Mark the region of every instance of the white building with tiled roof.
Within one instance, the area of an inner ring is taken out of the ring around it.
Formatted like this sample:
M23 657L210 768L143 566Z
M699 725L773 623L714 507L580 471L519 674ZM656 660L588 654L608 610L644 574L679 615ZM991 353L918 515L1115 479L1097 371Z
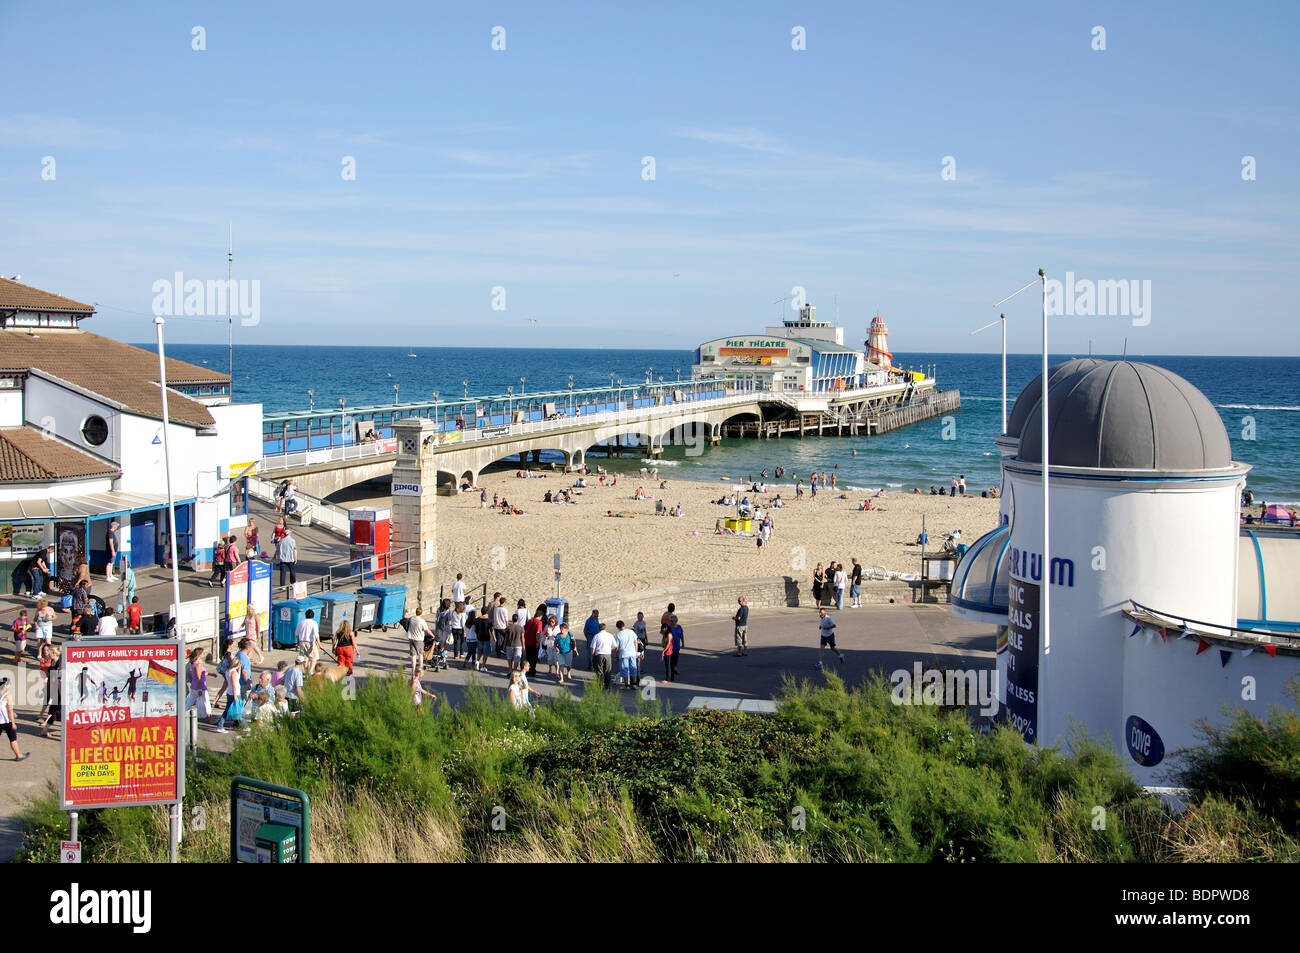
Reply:
M102 571L106 560L108 527L115 519L121 526L119 550L129 552L134 566L161 562L167 529L161 388L157 354L82 330L81 322L94 314L94 307L0 277L0 586L10 587L12 569L36 550L55 544L60 578L70 578L75 558L85 555L94 571ZM261 404L232 404L226 375L168 358L167 372L171 477L176 502L178 547L200 567L210 564L214 539L247 524L247 475L260 455Z

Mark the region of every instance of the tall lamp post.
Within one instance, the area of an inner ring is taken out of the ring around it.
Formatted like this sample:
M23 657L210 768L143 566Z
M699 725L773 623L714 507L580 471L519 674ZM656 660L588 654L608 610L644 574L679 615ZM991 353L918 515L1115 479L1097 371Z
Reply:
M569 403L568 412L571 417L573 413L573 391L574 379L571 373L568 377Z
M307 391L307 394L309 398L309 413L314 411L314 389L309 388Z
M172 485L169 444L169 415L163 332L164 320L161 316L155 316L154 322L156 327L160 376L160 388L163 423L162 431L165 475L168 501L169 543L171 559L171 579L174 610L171 621L175 624L181 605L179 582L179 568L174 496ZM169 861L177 863L181 831L182 806L179 800L169 809ZM185 664L186 648L184 632L177 623L174 630L179 641L178 658L181 664ZM181 737L178 741L178 751L186 751L187 741L183 736L188 730L188 723L182 719ZM180 786L183 790L183 775Z
M435 422L437 422L438 412L439 391L434 389L433 394L434 405L432 409L432 417Z

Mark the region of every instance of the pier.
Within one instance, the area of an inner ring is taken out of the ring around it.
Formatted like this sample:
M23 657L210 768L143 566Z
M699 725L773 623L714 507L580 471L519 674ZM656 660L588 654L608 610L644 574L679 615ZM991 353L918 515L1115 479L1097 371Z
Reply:
M546 392L406 403L350 409L301 411L263 416L263 454L258 471L270 478L294 478L303 492L322 498L354 484L390 475L397 453L395 423L410 418L427 418L426 450L437 458L438 484L444 494L475 483L485 467L517 456L520 466L539 463L542 450L562 454L564 470L580 469L590 448L612 455L631 449L650 457L661 456L665 445L714 446L725 436L846 435L881 433L960 408L960 396L955 390L935 395L933 378L920 378L863 387L813 391L765 390L752 379L704 378L681 382Z
M740 421L724 425L723 436L735 438L779 439L786 436L840 436L879 435L936 417L960 410L960 391L951 390L929 395L920 401L893 406L882 411L839 412L832 410L821 412L800 412L796 416L756 421Z

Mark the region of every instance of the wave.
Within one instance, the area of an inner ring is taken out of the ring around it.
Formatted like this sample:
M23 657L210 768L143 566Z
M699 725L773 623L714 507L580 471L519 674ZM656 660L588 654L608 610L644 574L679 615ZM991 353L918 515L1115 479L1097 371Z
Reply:
M1300 406L1284 405L1266 405L1244 404L1215 404L1216 407L1222 409L1239 409L1263 411L1300 411Z
M681 461L661 460L657 460L644 458L640 461L648 466L648 468L659 467L673 467L680 466Z
M896 488L901 487L905 484L901 483L887 482L886 487ZM1050 393L1049 398L1050 400Z

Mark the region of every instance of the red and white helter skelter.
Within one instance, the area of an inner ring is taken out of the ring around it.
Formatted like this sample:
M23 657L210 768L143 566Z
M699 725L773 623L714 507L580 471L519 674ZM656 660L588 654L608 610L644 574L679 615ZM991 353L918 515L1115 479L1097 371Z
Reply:
M868 339L865 343L867 352L866 356L868 361L882 368L892 368L892 354L887 347L887 338L888 330L883 317L878 315L873 318L870 326Z

